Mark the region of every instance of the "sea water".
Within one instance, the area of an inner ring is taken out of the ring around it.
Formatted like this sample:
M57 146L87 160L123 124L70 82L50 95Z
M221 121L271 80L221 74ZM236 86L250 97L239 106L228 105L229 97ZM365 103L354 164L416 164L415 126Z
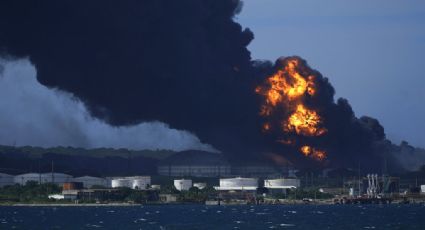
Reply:
M264 205L254 206L214 206L192 205L118 206L71 207L0 207L0 229L301 229L423 229L425 229L425 205L399 205L386 205L282 205L268 206Z

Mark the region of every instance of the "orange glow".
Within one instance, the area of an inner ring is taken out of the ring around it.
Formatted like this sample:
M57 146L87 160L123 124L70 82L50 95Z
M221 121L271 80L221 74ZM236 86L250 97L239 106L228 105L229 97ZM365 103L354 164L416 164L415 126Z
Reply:
M300 150L301 150L302 153L306 156L310 155L311 153L311 147L309 146L302 146Z
M270 125L267 123L266 122L263 126L263 131L269 131L270 129Z
M305 156L308 157L310 157L316 160L321 161L326 158L326 153L325 151L316 149L306 145L300 148L301 153Z
M285 130L290 131L294 131L298 134L306 136L319 136L325 133L326 129L322 128L318 128L321 123L321 119L319 115L313 110L306 109L301 103L297 107L295 112L290 116L288 120L285 124Z
M263 131L268 131L274 127L280 127L285 137L276 140L285 145L294 145L296 139L290 136L294 134L309 137L316 137L321 136L327 133L327 129L323 125L323 119L317 111L304 103L316 95L317 91L316 77L312 71L299 59L295 57L281 59L282 67L273 74L267 78L264 84L255 88L255 92L264 97L264 102L260 108L260 115L268 119L262 126ZM326 158L326 151L317 150L310 146L301 146L300 152L304 155L319 160Z

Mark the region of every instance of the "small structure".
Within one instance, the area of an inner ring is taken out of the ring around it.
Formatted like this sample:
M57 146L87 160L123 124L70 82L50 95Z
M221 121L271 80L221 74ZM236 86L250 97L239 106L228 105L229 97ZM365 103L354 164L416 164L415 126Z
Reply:
M78 177L73 179L74 182L79 182L83 183L84 188L92 188L93 186L106 187L104 188L110 187L110 184L108 184L108 180L104 178L88 176L81 176L83 177Z
M49 197L47 198L57 200L61 200L65 199L65 196L62 194L52 194L47 196Z
M177 190L182 191L188 191L192 186L192 180L186 179L181 179L179 180L174 180L174 185Z
M159 198L162 203L172 203L177 202L177 196L173 194L159 194Z
M160 185L154 184L156 185L151 185L151 189L156 190L160 190L161 189L161 185Z
M4 186L16 184L14 182L14 176L8 174L0 173L0 187L4 187Z
M255 191L258 187L258 179L256 178L247 178L238 177L234 178L224 178L220 179L220 186L214 188L217 190L222 191L231 191L231 190L235 191L239 190L240 191L248 191L246 190Z
M201 190L205 188L206 188L207 184L205 183L195 183L194 182L193 187L195 187Z
M63 189L62 194L64 198L64 199L69 200L77 200L78 198L78 194L80 190L64 190Z

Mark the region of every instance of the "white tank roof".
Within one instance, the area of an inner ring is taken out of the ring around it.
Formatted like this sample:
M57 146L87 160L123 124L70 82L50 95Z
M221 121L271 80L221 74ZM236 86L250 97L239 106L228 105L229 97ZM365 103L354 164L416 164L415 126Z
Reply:
M234 178L224 178L220 179L220 186L218 187L214 187L218 190L256 190L258 187L258 179L256 178L247 178L238 177Z

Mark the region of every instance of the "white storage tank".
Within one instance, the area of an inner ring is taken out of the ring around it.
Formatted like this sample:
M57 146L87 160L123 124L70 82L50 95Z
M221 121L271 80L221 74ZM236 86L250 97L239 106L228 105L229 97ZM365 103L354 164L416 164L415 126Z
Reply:
M41 175L38 173L28 173L24 174L16 175L14 178L14 183L22 185L26 185L26 183L30 181L37 182L37 183L41 182Z
M81 182L85 188L90 188L94 186L110 187L109 186L107 179L103 178L88 176L81 176L83 177L78 177L73 179L74 182Z
M218 190L256 190L258 187L258 179L256 178L247 178L237 177L235 178L226 178L220 179L220 186L215 188Z
M271 189L279 189L296 188L300 187L300 181L299 179L291 178L280 178L278 179L269 179L264 181L264 187Z
M186 179L182 179L178 180L174 180L174 185L177 190L181 191L185 191L189 190L192 186L192 180Z
M123 178L115 178L117 179L112 179L111 183L111 187L114 188L125 187L132 188L133 182L131 179Z
M205 183L195 183L194 182L193 187L195 187L201 190L205 188L206 188L207 184Z
M0 187L4 187L4 186L16 184L14 182L14 176L8 174L0 173Z
M150 186L151 182L151 178L148 176L141 176L132 178L133 179L132 186L133 189L145 190L146 189Z

